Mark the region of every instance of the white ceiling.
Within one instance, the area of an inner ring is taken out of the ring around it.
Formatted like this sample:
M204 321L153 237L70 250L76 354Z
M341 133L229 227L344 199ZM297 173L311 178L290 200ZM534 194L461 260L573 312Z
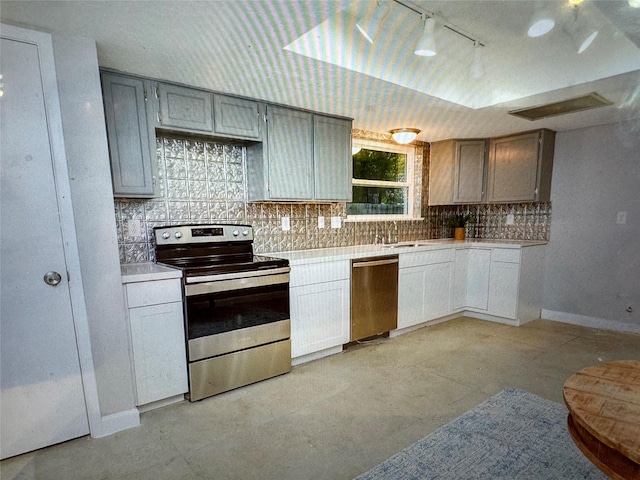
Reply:
M395 2L372 46L355 29L355 21L376 6L372 0L250 0L182 1L1 1L0 18L5 22L73 36L87 37L96 40L100 66L206 88L354 118L354 128L380 132L403 126L422 129L419 140L430 141L456 137L486 137L545 127L559 131L631 119L640 136L640 9L632 9L625 0L585 0L579 7L578 20L588 20L601 31L591 48L578 56L562 28L573 20L573 9L563 0L541 2L554 10L557 25L550 34L531 40L525 32L536 3L526 0L491 1L479 0L440 1L410 0L414 4L482 41L486 73L481 79L471 80L468 72L473 43L441 27L437 29L438 55L429 58L417 57L411 51L420 27L419 16ZM562 100L595 91L615 105L531 122L508 115L509 110Z

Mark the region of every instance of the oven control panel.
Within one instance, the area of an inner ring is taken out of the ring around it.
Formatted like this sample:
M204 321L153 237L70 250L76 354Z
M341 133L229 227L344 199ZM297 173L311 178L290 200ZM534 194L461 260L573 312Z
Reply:
M253 241L253 230L250 225L220 224L215 225L180 225L164 227L155 227L154 230L156 245L184 244L226 242L233 241Z

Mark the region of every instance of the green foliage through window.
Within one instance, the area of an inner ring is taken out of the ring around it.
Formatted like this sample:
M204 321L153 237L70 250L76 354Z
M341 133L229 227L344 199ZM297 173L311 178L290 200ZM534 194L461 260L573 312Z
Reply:
M347 214L352 215L406 215L408 211L408 200L409 188L407 181L408 156L406 153L362 148L359 152L353 155L353 196L352 203L347 204Z

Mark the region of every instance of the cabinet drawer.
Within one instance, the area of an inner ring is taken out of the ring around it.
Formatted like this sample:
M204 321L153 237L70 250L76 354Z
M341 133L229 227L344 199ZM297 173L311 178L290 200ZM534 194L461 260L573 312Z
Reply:
M399 261L399 268L404 268L416 266L450 262L454 262L455 253L455 249L445 249L443 250L438 250L417 252L405 253L400 254Z
M128 307L131 308L149 305L161 304L173 302L182 302L181 279L169 279L163 280L143 282L126 284L127 299Z
M520 249L492 249L491 257L492 261L500 262L515 263L520 263Z
M347 279L350 279L350 262L347 260L343 261L329 262L295 266L291 266L290 281L290 286L293 287Z

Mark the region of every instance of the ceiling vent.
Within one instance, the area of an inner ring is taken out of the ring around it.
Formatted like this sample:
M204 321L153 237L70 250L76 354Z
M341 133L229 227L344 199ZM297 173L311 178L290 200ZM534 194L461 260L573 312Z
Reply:
M509 111L509 114L533 121L549 117L571 113L606 106L614 104L596 93L593 92L586 95L558 102L527 108Z

